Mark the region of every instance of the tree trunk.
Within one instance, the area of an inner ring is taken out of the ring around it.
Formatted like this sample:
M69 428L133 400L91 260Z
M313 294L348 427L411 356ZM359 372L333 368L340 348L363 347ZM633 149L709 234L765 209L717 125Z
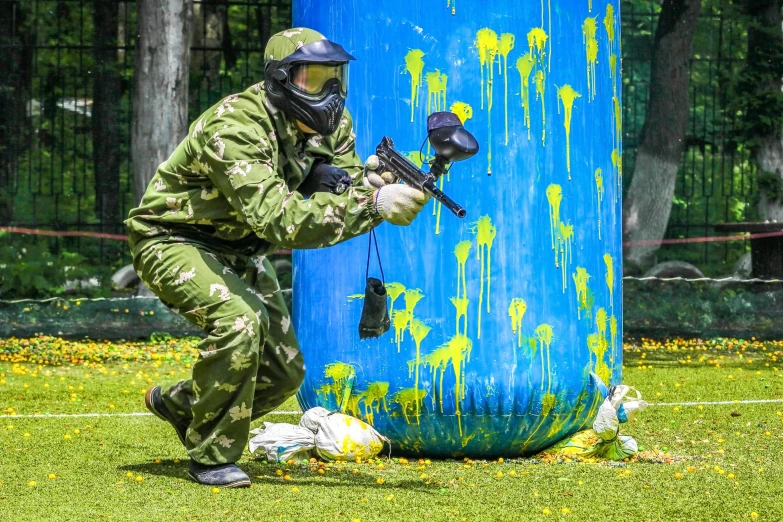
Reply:
M220 73L221 63L223 56L222 46L225 38L224 34L227 22L226 6L222 5L197 3L193 7L193 20L190 39L191 53L191 68L195 74L202 78L208 79L212 84L216 84Z
M96 194L95 205L102 231L113 232L120 228L122 219L120 215L120 167L121 161L119 116L121 96L121 79L117 61L118 5L115 0L96 0L94 4L94 24L95 30L94 49L93 102L92 109L93 155Z
M136 46L135 71L135 87L133 104L132 152L135 195L139 202L158 166L167 159L188 131L188 106L189 38L192 8L191 0L140 0L137 5L138 40Z
M754 102L745 108L745 124L751 131L749 137L756 143L753 149L759 183L759 213L762 220L783 222L783 93L783 0L745 0L745 10L753 19L748 30L748 48L744 75L745 94L752 96Z
M21 8L20 2L12 2L0 8L0 47L4 48L0 54L0 128L0 195L0 224L7 225L13 220L13 203L15 180L18 159L27 146L29 137L30 125L26 106L30 99L29 91L31 64L31 46L23 22L24 17Z
M637 150L631 184L624 202L623 217L623 235L625 241L653 240L660 241L665 234L670 214L678 168L684 148L686 130L689 114L689 65L692 53L692 42L701 6L701 0L664 0L656 29L651 70L650 96ZM660 244L626 247L624 254L626 265L633 270L652 264Z

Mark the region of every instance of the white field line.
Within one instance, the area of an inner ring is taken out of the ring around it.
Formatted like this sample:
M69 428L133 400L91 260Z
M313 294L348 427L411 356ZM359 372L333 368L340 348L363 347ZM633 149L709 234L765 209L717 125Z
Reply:
M132 413L96 413L74 414L38 414L16 415L0 415L0 418L70 418L93 417L136 417L151 416L154 414L147 412L134 412ZM763 399L759 400L712 401L682 402L660 403L650 403L649 407L699 406L697 405L723 405L756 404L783 403L783 399ZM304 412L299 411L273 411L267 415L299 415Z

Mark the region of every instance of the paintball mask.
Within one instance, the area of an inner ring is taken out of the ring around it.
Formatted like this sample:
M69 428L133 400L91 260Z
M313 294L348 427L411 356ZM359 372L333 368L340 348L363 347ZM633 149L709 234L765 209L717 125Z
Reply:
M301 46L291 54L279 60L269 59L265 66L265 88L267 96L272 103L289 117L299 121L324 136L332 135L337 129L345 106L348 84L348 62L356 58L349 54L338 44L324 39Z

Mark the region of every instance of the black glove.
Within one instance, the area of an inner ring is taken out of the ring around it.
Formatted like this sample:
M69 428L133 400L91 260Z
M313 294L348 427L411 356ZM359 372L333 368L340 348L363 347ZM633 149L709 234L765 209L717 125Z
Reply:
M318 160L312 167L309 173L297 189L304 197L309 198L315 193L320 192L326 192L334 194L342 194L354 182L346 171Z

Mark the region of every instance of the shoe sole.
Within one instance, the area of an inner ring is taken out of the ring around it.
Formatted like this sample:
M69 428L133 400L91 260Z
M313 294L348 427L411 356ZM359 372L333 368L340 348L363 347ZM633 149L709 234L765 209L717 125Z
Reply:
M205 484L199 481L196 476L192 472L188 472L189 477L197 483L203 485L221 488L236 488L249 487L251 484L250 480L241 480L227 484L218 485L210 484Z
M166 417L155 408L152 403L151 396L155 389L160 389L160 386L154 386L149 388L145 394L145 404L149 411L151 412L160 419L170 424L175 431L183 446L187 446L184 437L180 436L179 430L175 427L171 420Z

